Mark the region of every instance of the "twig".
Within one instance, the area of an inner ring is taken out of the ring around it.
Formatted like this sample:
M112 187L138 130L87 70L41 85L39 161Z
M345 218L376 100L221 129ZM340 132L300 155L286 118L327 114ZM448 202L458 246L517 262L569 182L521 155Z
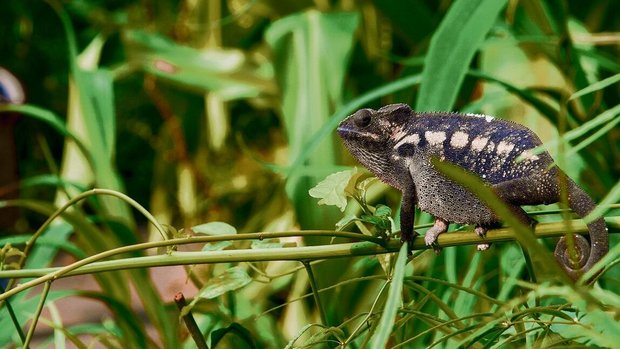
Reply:
M196 344L197 348L202 349L208 349L208 346L190 310L185 313L181 316L188 330L193 339ZM183 308L187 305L185 298L182 292L179 292L175 294L174 300L178 308L181 313L183 312Z

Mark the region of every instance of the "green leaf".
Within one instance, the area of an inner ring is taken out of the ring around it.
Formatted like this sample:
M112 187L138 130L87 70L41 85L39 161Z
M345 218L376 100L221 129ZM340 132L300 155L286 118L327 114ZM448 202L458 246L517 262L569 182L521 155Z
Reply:
M330 175L320 182L314 187L309 190L309 196L320 199L318 203L320 205L330 205L337 206L342 212L346 208L347 202L347 195L345 190L351 179L356 174L356 169L352 169L335 173Z
M49 125L50 126L62 135L69 138L76 143L76 144L87 158L91 157L87 147L81 141L72 131L68 129L64 122L57 115L50 111L36 106L27 104L21 105L0 104L0 116L1 118L5 112L15 112L32 117Z
M335 224L336 229L339 231L343 229L350 224L356 221L360 221L360 218L355 215L351 214L347 215L346 215Z
M208 243L203 246L201 250L202 251L217 251L222 250L230 246L232 246L232 241L217 241L219 242Z
M425 58L425 63L422 75L422 81L416 105L416 110L423 111L450 110L454 103L471 61L473 57L496 20L498 15L506 4L508 0L457 0L450 8L431 40L429 51Z
M374 216L381 217L390 217L392 212L391 208L385 205L383 205L379 204L379 206L378 204L374 213Z
M127 31L125 37L130 58L132 62L140 65L142 69L160 78L185 88L189 88L204 93L208 91L215 92L225 100L256 97L263 95L271 95L277 93L273 81L273 68L267 60L252 61L247 53L238 49L215 49L201 50L178 44L163 36L149 33L138 30Z
M353 168L353 173L347 185L344 190L350 196L357 194L355 193L363 194L367 186L360 186L364 181L360 182L360 179L370 175L366 172L358 172L356 167ZM370 178L375 178L374 176Z
M281 92L282 117L288 138L288 148L290 159L295 159L302 153L313 135L328 121L334 110L341 105L343 89L360 15L354 12L321 12L314 9L290 15L273 22L265 31L265 39L272 50L276 75ZM315 185L318 180L313 176L306 176L296 173L288 176L285 188L288 195L295 207L301 227L316 226L328 227L329 222L337 220L337 211L330 208L317 209L307 194L308 189ZM332 141L333 133L329 132L319 139L318 152L309 155L306 162L291 165L298 169L306 165L318 168L325 168L336 165L336 143Z
M222 222L208 222L191 228L192 231L197 234L213 235L217 236L222 235L232 235L237 234L236 228L226 223Z
M226 334L230 333L235 335L243 341L247 348L256 348L251 332L247 329L241 325L237 323L233 323L227 327L216 330L211 333L211 348L215 348L224 337ZM234 347L239 348L239 345Z
M620 81L620 73L599 81L598 81L576 92L570 96L569 101L578 98L582 96L605 88L619 81Z
M289 243L283 242L279 239L268 239L266 240L256 240L252 241L251 246L252 249L261 249L276 248L280 248L285 247L290 245ZM293 243L291 243L295 246L297 244Z
M370 340L369 348L385 348L392 333L397 313L398 310L402 302L402 291L407 259L407 242L401 246L396 262L393 275L392 275L390 287L387 300L381 316L379 324Z
M248 275L246 271L239 267L232 267L216 277L209 280L205 285L198 295L198 297L212 299L217 297L227 292L236 290L242 288L251 282L252 278Z

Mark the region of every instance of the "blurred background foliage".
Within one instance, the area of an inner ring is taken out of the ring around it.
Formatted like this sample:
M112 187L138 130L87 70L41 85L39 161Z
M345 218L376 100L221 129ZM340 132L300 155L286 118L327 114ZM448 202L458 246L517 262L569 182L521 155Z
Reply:
M257 0L161 1L12 0L0 2L0 65L13 73L24 86L28 111L1 119L5 145L0 151L5 168L16 165L0 188L4 207L2 233L6 242L31 235L53 210L86 188L99 187L120 190L145 206L162 223L181 229L212 221L228 222L240 232L333 228L342 213L330 207L318 206L307 190L329 174L354 164L333 133L336 122L357 108L403 102L422 110L454 110L490 114L524 123L538 133L544 141L557 141L551 151L563 168L599 201L617 185L620 172L618 119L619 84L609 84L571 100L572 93L620 73L620 2L610 0L588 1L421 1L346 0L286 1ZM99 336L101 342L134 347L149 345L177 346L178 320L169 299L162 299L146 270L95 274L102 292L80 296L96 298L113 308L112 323L72 329ZM311 302L293 302L252 322L252 316L307 293L309 283L302 271L205 302L200 311L210 314L203 324L208 331L242 319L257 343L280 348L318 315ZM91 199L45 233L49 240L29 256L27 267L47 267L61 250L78 258L130 243L161 238L125 203L113 198ZM439 258L425 253L415 266L416 274L428 275L506 298L519 291L513 285L506 290L501 283L506 274L522 272L519 251L506 243L481 256L468 247L447 249ZM377 293L378 283L360 277L382 273L377 259L363 258L323 262L315 266L320 288L351 278L357 282L322 293L330 324L338 324L369 309ZM466 302L446 285L432 284L433 291L463 316L476 307L470 294ZM368 190L368 201L398 207L399 194L378 182ZM130 288L136 289L146 317L158 334L149 336L140 318L131 310ZM231 265L205 267L192 281L199 288ZM268 263L255 267L272 276L291 269L296 264ZM21 324L37 303L21 297ZM608 288L619 291L618 268L606 274ZM579 127L594 119L609 127L601 132ZM411 345L429 345L441 331L430 332ZM18 342L15 333L2 332L1 343ZM578 129L565 142L557 142L559 135ZM315 237L304 242L310 244L329 242ZM15 328L3 314L3 328ZM429 218L418 215L420 224Z

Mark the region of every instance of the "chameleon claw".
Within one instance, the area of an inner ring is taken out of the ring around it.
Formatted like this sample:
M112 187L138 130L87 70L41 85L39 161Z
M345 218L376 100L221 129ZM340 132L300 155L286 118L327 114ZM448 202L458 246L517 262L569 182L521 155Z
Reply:
M485 238L488 230L487 228L480 226L476 226L474 230L477 235L481 238Z
M488 229L487 227L480 226L476 226L474 230L475 232L480 238L485 239ZM491 246L491 244L489 243L482 243L477 245L477 250L480 251L484 251L488 250Z
M482 252L488 250L490 248L491 244L487 243L477 244L477 250Z
M437 240L439 235L446 232L448 227L448 222L437 217L433 226L427 230L424 238L426 246L432 247L436 254L439 254L441 251L441 247L438 245Z

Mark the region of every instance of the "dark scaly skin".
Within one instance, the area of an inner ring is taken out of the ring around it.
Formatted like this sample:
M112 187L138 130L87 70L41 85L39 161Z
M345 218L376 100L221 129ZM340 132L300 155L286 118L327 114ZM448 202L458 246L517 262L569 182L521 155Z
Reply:
M447 222L474 224L478 234L484 234L486 230L497 225L499 220L494 211L483 203L472 193L439 173L431 163L430 159L435 158L455 164L479 176L513 212L524 223L533 225L534 221L519 206L556 203L560 201L560 190L562 181L567 189L569 206L582 218L594 209L595 204L592 199L557 167L548 153L534 154L531 150L542 143L530 129L518 124L486 116L451 113L415 113L405 104L392 104L378 110L362 109L345 119L338 128L338 132L352 155L378 177L404 194L400 217L401 229L401 241L411 243L416 234L413 230L415 204L436 218L436 224L424 238L427 244L436 246L436 237L447 229ZM569 276L574 280L588 270L608 252L608 235L604 220L600 218L588 224L592 249L583 237L575 236L578 251L581 255L580 264L574 267L567 257L566 243L563 237L556 247L555 256Z

